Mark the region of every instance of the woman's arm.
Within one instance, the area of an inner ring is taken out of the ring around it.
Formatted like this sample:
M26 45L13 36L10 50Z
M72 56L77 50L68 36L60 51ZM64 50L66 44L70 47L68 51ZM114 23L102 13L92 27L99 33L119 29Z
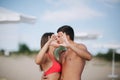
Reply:
M48 40L47 42L42 48L37 55L35 59L36 64L40 65L45 59L45 54L48 49L49 45L51 41L52 40Z
M56 41L56 37L57 36L53 35L51 37L42 48L39 52L38 55L37 55L35 60L36 64L40 65L41 64L46 60L45 54L47 51L50 45L51 46L58 46L57 42Z

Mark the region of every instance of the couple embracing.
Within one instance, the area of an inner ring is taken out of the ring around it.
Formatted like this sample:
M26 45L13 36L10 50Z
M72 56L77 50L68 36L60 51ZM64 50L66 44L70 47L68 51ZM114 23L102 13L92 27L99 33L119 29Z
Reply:
M65 25L57 29L57 35L55 35L55 34L51 32L47 33L44 33L42 37L41 38L41 49L37 55L35 59L36 65L37 63L40 67L43 72L44 70L44 74L41 78L41 80L81 80L81 76L85 65L86 60L88 60L88 61L92 59L92 57L90 53L87 49L85 45L83 44L79 44L75 42L74 41L74 31L72 27L67 25ZM61 52L59 57L59 60L55 58L57 57L54 55L54 50L55 52L56 48L60 48L58 47L62 46L66 48L66 50Z

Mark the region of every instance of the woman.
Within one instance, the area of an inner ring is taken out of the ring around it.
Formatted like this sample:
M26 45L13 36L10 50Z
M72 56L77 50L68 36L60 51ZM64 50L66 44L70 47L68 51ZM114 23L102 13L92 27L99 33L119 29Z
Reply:
M36 63L36 64L40 65L41 70L45 71L44 72L44 75L48 77L47 78L46 80L59 80L60 76L61 68L61 66L59 62L55 60L55 56L54 58L53 53L54 51L56 46L58 45L56 39L57 39L55 35L53 34L55 33L47 33L43 34L43 35L41 39L41 49L37 56L36 57L36 61L35 59Z

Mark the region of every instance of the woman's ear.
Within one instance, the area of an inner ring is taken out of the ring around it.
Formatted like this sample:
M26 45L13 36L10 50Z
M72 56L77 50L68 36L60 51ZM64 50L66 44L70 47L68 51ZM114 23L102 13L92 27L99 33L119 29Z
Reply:
M50 38L50 36L48 36L48 41Z

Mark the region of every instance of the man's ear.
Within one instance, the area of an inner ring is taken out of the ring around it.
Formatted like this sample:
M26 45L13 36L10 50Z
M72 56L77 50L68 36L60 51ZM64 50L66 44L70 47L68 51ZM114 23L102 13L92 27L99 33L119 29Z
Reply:
M70 39L70 36L68 35L65 36L67 37L65 38Z

